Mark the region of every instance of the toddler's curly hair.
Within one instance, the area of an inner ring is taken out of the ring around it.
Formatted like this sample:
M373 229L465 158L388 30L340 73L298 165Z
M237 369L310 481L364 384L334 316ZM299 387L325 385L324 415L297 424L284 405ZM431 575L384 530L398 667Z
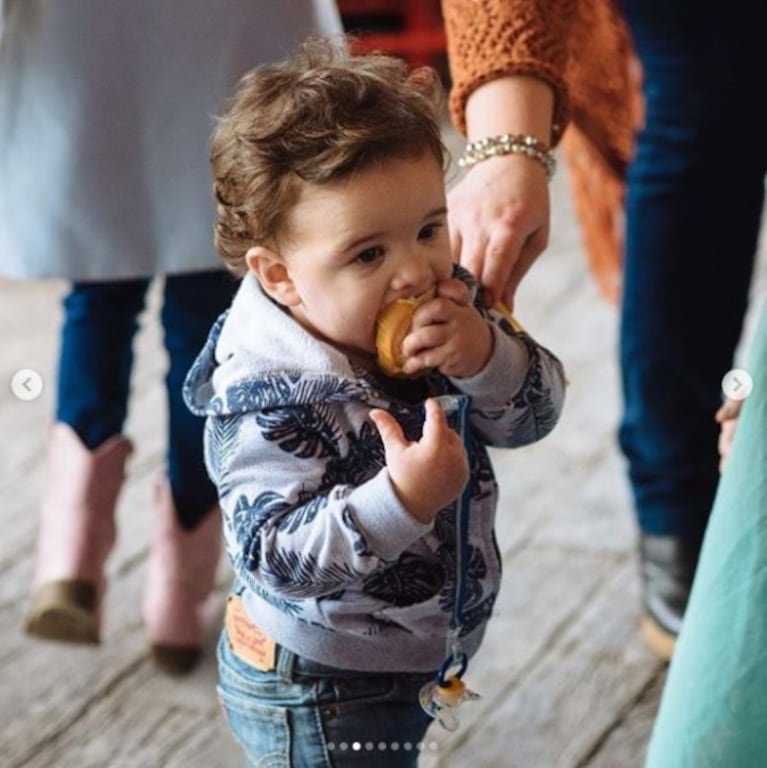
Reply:
M440 118L445 96L437 74L429 68L411 69L399 58L378 54L352 55L353 39L342 36L307 40L287 61L259 66L243 76L213 132L211 154L216 208L215 245L228 269L240 277L246 273L245 255L252 245L274 245L283 231L287 212L295 202L300 183L323 184L338 181L387 160L418 158L430 152L444 168L448 156L441 139Z

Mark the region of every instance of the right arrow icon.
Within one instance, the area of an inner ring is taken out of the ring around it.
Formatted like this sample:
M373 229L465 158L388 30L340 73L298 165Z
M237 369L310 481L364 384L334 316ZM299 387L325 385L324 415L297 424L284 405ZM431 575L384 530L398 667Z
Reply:
M749 396L753 388L753 380L750 374L746 371L742 369L732 369L725 374L722 380L722 390L727 398L735 400L743 400Z

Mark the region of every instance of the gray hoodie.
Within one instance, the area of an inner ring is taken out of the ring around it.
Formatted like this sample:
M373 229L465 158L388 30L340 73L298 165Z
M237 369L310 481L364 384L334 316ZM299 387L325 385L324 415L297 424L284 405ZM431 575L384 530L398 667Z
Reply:
M459 592L463 595L460 632L462 649L470 657L479 645L500 585L501 565L493 531L498 488L485 446L516 447L541 439L557 422L564 396L564 374L559 360L524 333L515 333L502 315L481 309L494 333L494 353L485 368L473 378L453 379L435 373L407 386L411 394L397 396L394 382L353 365L343 353L313 337L263 294L255 278L245 277L231 308L215 323L207 343L187 377L184 398L193 412L206 416L205 462L220 495L227 553L244 590L243 602L251 619L277 643L302 656L327 665L353 670L417 672L435 671L445 657L446 639ZM420 524L400 503L388 476L382 443L368 415L372 408L384 408L396 416L410 440L420 438L425 396L449 396L463 404L467 417L464 438L470 457L471 474L467 493L439 512L432 525ZM458 558L457 542L460 506L468 524L463 552ZM455 273L477 293L476 282L458 266Z

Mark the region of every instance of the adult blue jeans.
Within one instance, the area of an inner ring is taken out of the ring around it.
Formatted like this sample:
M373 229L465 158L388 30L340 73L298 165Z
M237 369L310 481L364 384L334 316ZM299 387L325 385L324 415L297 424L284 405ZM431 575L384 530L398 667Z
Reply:
M767 150L767 101L764 97L764 52L767 41L767 4L762 0L734 0L725 4L694 0L623 0L622 5L644 72L645 123L637 138L637 151L627 176L625 269L620 344L624 409L619 440L627 461L640 528L649 533L699 537L704 528L718 481L716 408L721 404L721 378L731 366L745 311L762 211Z
M347 671L323 665L298 656L280 645L276 646L275 669L267 672L255 668L233 654L225 628L218 645L219 680L218 695L228 724L247 757L249 766L263 768L415 768L425 732L432 720L420 707L418 693L424 684L434 679L434 674L388 674Z
M133 342L151 278L118 281L74 283L65 299L58 374L56 420L67 424L75 431L88 449L93 450L111 436L121 433L127 413L133 359ZM220 313L228 307L236 287L235 281L226 273L217 270L165 277L161 318L169 364L165 380L168 400L168 432L167 471L180 524L187 529L193 528L216 502L217 494L207 475L203 462L202 433L204 420L190 413L183 402L181 392L185 376L206 339L210 327Z

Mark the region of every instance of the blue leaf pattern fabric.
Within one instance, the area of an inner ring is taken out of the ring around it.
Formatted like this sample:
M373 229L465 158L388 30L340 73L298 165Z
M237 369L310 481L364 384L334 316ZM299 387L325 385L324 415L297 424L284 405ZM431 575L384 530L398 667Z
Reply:
M444 583L444 575L439 565L406 551L390 566L379 569L364 581L364 589L366 593L379 598L395 606L406 606L421 602L439 593Z
M338 438L336 427L328 416L327 410L309 406L296 406L291 408L281 409L272 409L260 412L256 418L265 439L273 441L284 451L300 458L312 458L323 459L336 455Z
M205 445L206 453L206 460L213 481L218 487L220 495L226 495L229 491L225 471L222 471L220 459L222 456L231 455L237 450L237 442L239 438L239 432L240 420L233 416L223 416L211 422L210 439Z
M278 642L303 655L336 667L424 672L440 665L456 596L457 500L440 511L431 525L421 524L403 507L388 476L382 441L368 414L372 408L384 408L394 415L409 440L420 440L424 419L423 396L401 399L379 373L360 370L335 349L309 335L262 294L255 279L246 276L230 311L215 323L208 341L186 379L184 394L191 409L206 416L206 463L219 491L227 553L244 590L242 599L253 620ZM477 294L476 305L494 331L494 354L484 371L471 379L451 379L434 372L410 387L432 396L452 395L469 403L467 427L463 435L471 460L467 513L469 517L462 633L469 655L477 649L500 586L501 565L493 527L498 491L486 445L519 446L538 440L555 424L562 406L565 379L559 361L525 334L516 333L502 315L483 309ZM457 266L455 275L476 291L476 281Z
M347 563L332 563L325 566L318 564L317 558L313 555L285 549L268 551L264 568L264 583L279 592L289 593L293 597L313 596L319 591L331 591L342 585L357 581L361 576Z

